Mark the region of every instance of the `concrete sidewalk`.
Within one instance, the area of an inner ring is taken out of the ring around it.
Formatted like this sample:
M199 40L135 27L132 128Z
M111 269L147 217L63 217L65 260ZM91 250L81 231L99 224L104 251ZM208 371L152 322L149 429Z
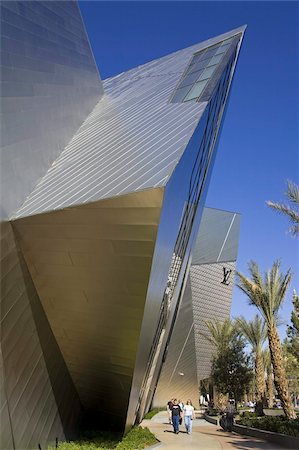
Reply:
M273 444L256 438L246 437L233 433L224 432L220 427L210 424L203 419L197 419L193 421L193 430L191 436L186 433L184 425L180 426L180 434L174 434L172 426L168 422L167 412L164 411L159 413L150 420L143 420L140 426L148 427L161 443L158 448L168 448L174 450L182 450L186 448L189 450L273 450L286 450L285 447L276 446Z

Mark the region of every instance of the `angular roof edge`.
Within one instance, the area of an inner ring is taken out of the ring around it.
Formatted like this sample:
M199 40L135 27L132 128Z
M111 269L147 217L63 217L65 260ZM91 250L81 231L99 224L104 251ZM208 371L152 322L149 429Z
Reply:
M142 67L149 63L153 63L164 58L169 57L185 50L191 49L196 46L196 53L203 49L217 43L221 41L229 38L242 32L241 42L247 26L246 24L239 27L224 33L207 39L208 40L198 42L171 52L145 62L137 66L135 66L127 70L111 76L101 80L104 82L111 79L116 78L125 74L129 74L132 71Z

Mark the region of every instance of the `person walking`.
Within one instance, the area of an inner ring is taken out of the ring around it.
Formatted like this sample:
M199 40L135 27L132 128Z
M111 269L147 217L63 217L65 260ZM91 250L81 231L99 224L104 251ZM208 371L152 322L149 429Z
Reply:
M185 427L188 434L191 434L192 430L192 422L195 418L195 413L194 408L190 399L188 399L185 406L183 408L184 417Z
M169 402L168 400L167 406L167 410L168 414L169 424L172 424L172 411L173 401L173 397Z
M180 407L177 402L177 398L173 400L172 411L172 423L175 435L179 433L179 420L182 415L182 411Z
M226 425L227 431L232 432L233 423L234 417L235 412L236 412L234 404L234 400L230 400L227 406L225 411L226 413Z
M179 407L180 406L182 412L183 412L184 404L179 398L178 403ZM183 424L182 423L182 415L179 420L179 425Z

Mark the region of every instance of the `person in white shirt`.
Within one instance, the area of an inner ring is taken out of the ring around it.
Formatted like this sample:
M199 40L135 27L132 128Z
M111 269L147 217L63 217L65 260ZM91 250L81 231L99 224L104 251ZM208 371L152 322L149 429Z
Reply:
M187 433L190 434L191 434L192 430L192 420L196 419L195 418L195 415L194 408L190 399L188 399L183 409L185 425Z

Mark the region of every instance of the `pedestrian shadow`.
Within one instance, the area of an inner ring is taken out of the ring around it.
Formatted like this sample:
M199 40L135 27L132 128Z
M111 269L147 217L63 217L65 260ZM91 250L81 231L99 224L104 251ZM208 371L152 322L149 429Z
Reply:
M164 430L164 432L175 434L173 430ZM187 431L180 430L178 434L184 433L182 434L187 434Z

